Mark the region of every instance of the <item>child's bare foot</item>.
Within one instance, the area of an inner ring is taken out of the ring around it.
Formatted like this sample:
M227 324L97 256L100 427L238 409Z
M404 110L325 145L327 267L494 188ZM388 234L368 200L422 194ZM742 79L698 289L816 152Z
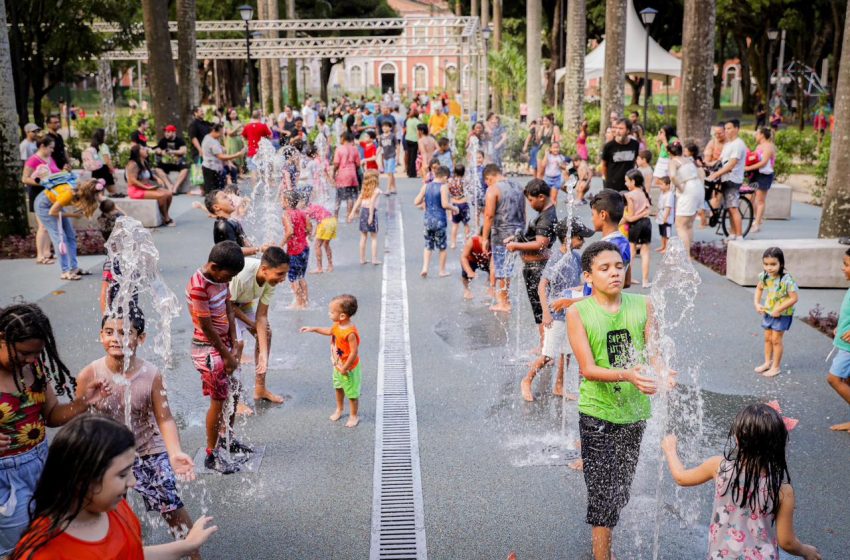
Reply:
M495 290L492 288L488 288L487 293L490 298L495 298Z
M759 373L763 373L769 369L770 369L771 364L770 362L766 362L754 368L754 372Z
M270 402L279 404L284 402L284 398L282 396L275 394L270 391L266 389L263 389L259 391L255 390L254 395L254 400L265 400Z
M254 411L246 404L242 402L237 403L236 412L237 415L250 416L254 414Z
M383 263L380 261L372 261L372 264L376 266L380 265Z
M343 414L343 410L341 409L336 409L334 413L330 415L329 419L333 422L337 421L341 418Z
M441 277L441 278L450 276L450 273L449 273L445 271L441 271L440 273L439 271L439 277Z
M552 394L554 395L565 398L568 400L574 401L578 400L578 396L576 394L567 392L565 395L562 385L556 384Z
M850 422L846 422L844 423L836 424L831 426L830 429L833 431L845 431L850 432Z
M327 269L327 272L333 272L334 268L332 265L329 265Z
M572 469L580 472L583 471L583 459L576 459L568 464L568 467Z
M464 290L463 298L467 300L472 300L474 296L473 297L473 293L469 290Z
M781 372L781 368L777 367L775 367L765 371L762 375L765 377L773 377L777 375Z
M349 420L346 422L345 427L350 428L356 427L359 423L359 417L357 416L350 416Z
M426 278L428 274L427 270L422 270L420 273L420 275L421 277Z
M454 250L455 248L456 250L456 243L455 245L454 243L450 245L450 249Z
M309 274L321 274L324 272L323 269L319 268L320 269L316 269L309 272Z
M498 303L500 304L495 304L491 306L490 305L490 310L496 312L507 312L507 313L511 312L511 306L510 304L506 304Z
M533 380L525 376L521 382L521 392L523 397L525 401L530 402L534 401L531 385Z
M666 251L662 248L660 247L656 249L655 248L655 252L659 253L663 253Z
M364 265L368 264L367 261L363 260L364 261L360 261L361 266L362 265Z

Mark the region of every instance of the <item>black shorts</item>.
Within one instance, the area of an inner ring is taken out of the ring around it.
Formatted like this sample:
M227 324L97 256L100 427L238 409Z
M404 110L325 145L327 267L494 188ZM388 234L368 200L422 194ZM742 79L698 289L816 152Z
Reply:
M103 165L98 169L91 172L92 178L97 179L103 179L107 186L111 186L115 184L114 177L107 166Z
M467 262L474 273L478 270L481 270L489 274L490 268L489 261L481 265L477 260L473 258ZM462 268L462 272L461 272L463 280L469 280L469 277L465 269Z
M628 241L637 245L648 244L651 242L652 232L651 221L647 216L635 222L629 224L629 230Z
M464 225L468 225L470 218L469 203L457 203L458 213L452 215L452 223L457 224L463 223Z
M620 512L630 499L630 492L639 456L641 442L646 423L642 421L631 424L616 424L580 413L579 421L583 472L587 489L588 500L586 522L592 526L614 528L618 523Z
M669 238L671 233L671 225L669 224L658 224L658 228L660 237L665 238Z
M37 196L43 191L45 187L28 185L26 186L28 201L28 207L30 212L35 212L34 206L34 202Z
M524 263L523 276L526 286L527 295L531 306L535 322L538 325L542 323L543 313L542 305L540 299L538 289L542 274L546 264L545 262Z
M160 163L157 167L167 174L171 172L179 172L188 168L188 166L184 163Z

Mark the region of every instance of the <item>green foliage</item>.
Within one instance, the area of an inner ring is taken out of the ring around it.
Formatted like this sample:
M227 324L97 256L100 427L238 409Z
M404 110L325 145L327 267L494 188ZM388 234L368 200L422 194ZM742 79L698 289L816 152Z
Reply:
M827 181L829 168L829 162L831 151L831 135L827 134L824 139L817 159L815 168L816 184L811 190L811 194L815 202L819 204L824 198Z
M492 51L488 52L491 88L504 92L519 92L524 99L527 77L525 52L512 42L508 42L498 51Z
M777 132L774 136L774 142L777 148L777 151L781 152L806 164L812 164L818 156L817 151L817 135L812 131L808 130L804 131L800 131L796 128L785 128Z

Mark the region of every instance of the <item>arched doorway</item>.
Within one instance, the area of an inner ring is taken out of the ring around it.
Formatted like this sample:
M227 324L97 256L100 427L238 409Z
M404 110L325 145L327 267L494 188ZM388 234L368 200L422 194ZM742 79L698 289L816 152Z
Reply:
M382 94L387 93L390 89L394 92L398 91L396 84L396 78L397 74L395 65L391 63L383 63L380 68L381 90Z
M454 92L459 91L459 75L457 67L453 64L448 64L445 69L445 90L447 91Z

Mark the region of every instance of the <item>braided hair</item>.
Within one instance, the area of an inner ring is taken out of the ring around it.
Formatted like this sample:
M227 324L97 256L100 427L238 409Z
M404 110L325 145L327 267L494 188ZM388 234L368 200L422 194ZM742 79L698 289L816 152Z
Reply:
M69 370L59 357L56 342L49 319L38 305L29 303L22 303L9 306L0 311L0 335L7 347L16 388L21 392L25 391L23 374L24 366L17 360L16 343L35 339L44 342L44 347L33 368L36 385L42 386L46 384L48 376L52 379L57 395L73 395L76 383Z

